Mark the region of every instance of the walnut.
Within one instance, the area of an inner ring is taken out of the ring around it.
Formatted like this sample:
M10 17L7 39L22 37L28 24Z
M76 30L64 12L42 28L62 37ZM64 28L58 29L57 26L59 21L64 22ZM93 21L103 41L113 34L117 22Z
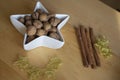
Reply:
M43 26L42 22L38 20L34 20L33 25L38 29L42 27Z
M32 16L32 19L37 20L39 17L39 13L38 12L34 12L31 16Z
M37 32L38 33L35 35L40 36L46 35L46 31L43 29L38 29Z
M24 24L25 20L23 17L19 17L18 20L19 21Z
M26 21L29 20L31 20L31 16L26 15L24 18Z
M36 34L36 30L35 26L28 26L27 29L27 34L28 36L32 36Z
M25 23L26 27L31 26L32 26L32 20L27 20Z
M37 9L36 12L39 12L37 13L42 14L43 11L41 9Z
M28 36L26 42L27 43L28 43L36 38L34 37L36 36Z
M57 32L57 28L55 27L54 27L49 31L53 32Z
M57 33L53 32L49 34L50 37L55 39L60 40L60 37Z
M46 13L42 13L39 17L39 20L44 22L48 21L48 15Z
M54 25L55 17L51 17L53 18L50 18L49 23L53 26Z
M49 21L52 26L56 26L62 21L60 19L53 17L52 18L51 17Z
M48 20L49 19L53 17L55 17L55 14L49 14L48 16Z
M43 26L46 31L50 30L52 28L51 23L50 25L47 21L46 24L45 22Z
M34 38L35 40L35 36L44 36L42 35L50 36L50 37L55 39L60 40L60 36L57 32L57 26L61 21L61 20L55 17L55 14L51 14L45 13L40 9L38 9L32 14L30 15L32 16L26 15L23 19L23 17L18 18L18 19L21 23L25 24L27 28L26 32L28 36L26 42L27 43L33 40Z

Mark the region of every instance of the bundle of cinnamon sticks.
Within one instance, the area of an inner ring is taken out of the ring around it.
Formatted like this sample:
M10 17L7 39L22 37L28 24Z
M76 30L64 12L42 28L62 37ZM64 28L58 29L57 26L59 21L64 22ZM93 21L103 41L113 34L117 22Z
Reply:
M93 33L93 28L89 27L90 28L85 28L84 26L80 25L80 26L75 28L76 30L78 40L80 47L81 53L83 64L86 68L87 67L91 66L91 68L101 67L99 66L101 66L100 59L98 55L98 52L94 44L96 40L95 41L94 31Z

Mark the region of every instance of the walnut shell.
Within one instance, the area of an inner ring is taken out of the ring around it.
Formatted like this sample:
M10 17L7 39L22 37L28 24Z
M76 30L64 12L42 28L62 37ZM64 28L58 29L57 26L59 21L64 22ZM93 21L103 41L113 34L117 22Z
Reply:
M44 22L48 21L48 15L46 13L42 13L39 17L39 20Z
M35 35L40 36L46 35L46 31L43 29L38 29L37 32L38 33Z
M34 12L31 16L33 17L31 18L37 20L39 17L39 13L38 12Z
M53 32L57 32L57 28L55 27L54 27L49 31Z
M43 26L42 22L38 20L34 20L33 25L38 29L42 27Z
M50 30L52 28L51 23L50 25L47 21L46 24L45 22L43 26L46 31Z
M52 18L51 17L49 21L52 26L56 26L62 21L60 19L53 17Z
M60 37L57 33L53 32L49 34L50 37L55 39L60 40Z
M24 24L25 20L23 17L19 17L18 20L19 21Z
M48 20L49 19L53 17L55 17L55 14L49 14L48 16Z
M53 26L55 21L55 17L51 17L53 18L50 18L49 23Z
M26 42L27 43L28 43L36 38L34 37L36 36L28 36Z
M29 20L31 20L31 16L26 15L24 18L26 21Z
M25 23L26 27L31 26L32 26L32 20L27 20Z
M37 9L36 12L39 12L37 13L42 14L43 11L41 9Z
M56 18L55 17L55 21L53 26L57 26L61 21L60 19Z
M28 26L27 29L27 34L28 36L32 36L36 34L36 30L35 26Z

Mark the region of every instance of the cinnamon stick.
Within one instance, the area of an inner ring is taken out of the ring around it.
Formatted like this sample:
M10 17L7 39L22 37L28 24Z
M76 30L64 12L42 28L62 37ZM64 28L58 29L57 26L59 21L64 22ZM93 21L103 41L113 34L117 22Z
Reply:
M91 43L90 33L89 29L85 29L86 33L87 40L88 44L89 51L91 62L91 66L92 68L96 68L96 64L93 52L92 41Z
M84 46L82 38L81 31L80 27L76 28L75 27L76 31L77 37L79 45L81 49L81 53L83 65L86 67L88 67L89 63L88 65L87 56L86 55Z
M89 53L88 43L86 35L85 28L81 25L80 27L82 39L83 41L85 52L87 57L88 63L89 64L90 64L91 66L92 62L90 55L91 56Z
M97 66L101 66L100 59L98 55L98 53L99 53L94 44L96 40L95 41L94 31L93 33L93 28L90 28L89 26L90 36L93 49L93 53L96 63Z

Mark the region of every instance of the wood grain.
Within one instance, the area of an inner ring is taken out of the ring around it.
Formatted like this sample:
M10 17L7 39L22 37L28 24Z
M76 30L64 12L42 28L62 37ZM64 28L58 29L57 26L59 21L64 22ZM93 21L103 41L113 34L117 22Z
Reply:
M18 74L14 69L10 68L7 64L0 60L0 80L26 80Z
M119 33L120 35L120 14L117 12L106 6L97 0L87 1L89 0L70 0L68 4L68 0L60 0L62 1L55 0L49 1L51 0L41 0L41 1L46 7L50 11L54 13L66 13L70 14L71 18L69 22L70 24L66 24L62 29L61 31L64 37L65 41L65 45L60 49L55 50L43 47L40 47L30 51L24 51L22 46L23 40L23 36L14 28L9 19L10 14L30 13L32 12L35 4L35 1L31 0L12 0L14 1L6 0L1 0L0 3L0 9L3 11L0 11L0 61L0 80L18 80L22 79L23 80L27 80L27 77L25 73L19 70L14 66L13 65L14 60L16 60L18 54L19 55L24 55L28 56L30 62L34 65L42 67L47 63L49 57L56 55L57 55L62 59L63 63L63 64L59 69L56 75L57 79L58 80L97 80L120 80L120 62L118 54L119 55L120 51L119 49L120 45L118 44L120 40ZM73 25L76 24L77 26L80 22L84 25L89 25L94 26L93 28L96 34L97 33L101 33L107 36L107 37L110 41L110 45L112 49L115 54L112 55L114 56L108 59L105 59L101 56L100 55L101 63L101 67L94 70L90 68L84 68L82 64L79 47L75 33L75 31L71 24ZM80 9L77 12L76 9ZM1 75L6 74L3 76ZM30 5L25 5L28 4Z

